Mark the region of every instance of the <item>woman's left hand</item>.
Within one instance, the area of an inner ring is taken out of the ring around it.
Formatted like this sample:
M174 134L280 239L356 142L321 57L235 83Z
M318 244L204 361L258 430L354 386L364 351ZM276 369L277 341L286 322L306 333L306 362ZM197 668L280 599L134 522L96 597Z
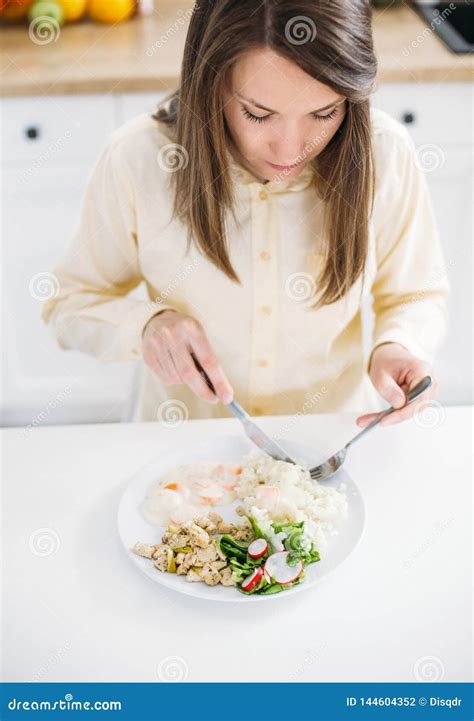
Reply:
M430 364L410 354L401 344L388 342L376 347L372 354L369 370L369 375L375 388L388 403L395 408L400 409L383 418L380 425L385 426L403 421L411 417L427 400L436 396L438 389L438 384ZM406 399L406 393L412 388L426 375L430 375L432 379L432 385L420 398L405 407ZM357 417L356 424L363 428L377 417L380 413L371 413Z

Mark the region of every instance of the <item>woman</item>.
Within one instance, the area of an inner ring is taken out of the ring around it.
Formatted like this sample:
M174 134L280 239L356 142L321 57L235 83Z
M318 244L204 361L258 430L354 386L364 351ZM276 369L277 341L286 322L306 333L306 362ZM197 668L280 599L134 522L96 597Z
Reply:
M152 117L143 114L116 131L98 161L87 187L78 231L64 260L54 269L62 290L44 308L43 318L52 324L61 347L79 349L104 361L144 359L146 363L134 419L155 420L173 406L190 418L229 416L225 405L235 396L252 415L354 411L360 426L367 425L384 401L399 408L383 424L406 420L425 399L404 408L406 391L432 370L430 363L445 329L447 283L442 272L443 258L424 177L417 165L414 146L405 128L369 103L377 71L371 36L371 10L366 0L299 1L201 0L193 13L186 41L180 87ZM372 294L375 321L369 344L364 350L361 307ZM144 280L150 301L126 296ZM216 398L196 369L196 357L216 387Z

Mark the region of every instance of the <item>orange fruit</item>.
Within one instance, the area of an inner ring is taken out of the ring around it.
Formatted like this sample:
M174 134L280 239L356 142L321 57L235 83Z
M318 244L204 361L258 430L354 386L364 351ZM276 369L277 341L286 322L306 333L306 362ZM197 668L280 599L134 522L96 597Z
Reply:
M60 4L62 8L64 15L65 21L74 21L80 19L84 15L86 8L87 4L87 0L57 0L58 4Z
M134 0L89 0L87 7L87 11L90 18L96 21L108 23L113 23L125 20L131 16L135 8L135 4Z
M1 13L2 17L8 20L20 20L26 17L28 11L28 7L31 3L31 0L18 0L12 1L12 0L5 5L4 6Z

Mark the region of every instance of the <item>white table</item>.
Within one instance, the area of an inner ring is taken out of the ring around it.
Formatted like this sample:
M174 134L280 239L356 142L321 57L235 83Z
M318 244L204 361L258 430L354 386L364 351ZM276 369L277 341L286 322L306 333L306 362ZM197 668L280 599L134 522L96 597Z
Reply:
M3 681L156 681L174 677L195 681L416 681L424 676L446 681L470 681L470 505L472 476L472 409L468 407L436 408L424 425L410 421L375 431L352 448L345 466L363 493L367 515L366 528L361 543L346 562L314 590L265 604L220 604L199 601L165 590L141 576L121 548L116 529L117 505L131 475L163 449L170 433L182 433L183 444L216 433L239 433L237 420L188 421L177 430L152 423L9 429L2 432L4 456L3 497ZM353 414L260 418L270 432L286 426L288 437L314 443L325 449L348 440L356 429ZM48 545L42 546L40 529L45 527Z

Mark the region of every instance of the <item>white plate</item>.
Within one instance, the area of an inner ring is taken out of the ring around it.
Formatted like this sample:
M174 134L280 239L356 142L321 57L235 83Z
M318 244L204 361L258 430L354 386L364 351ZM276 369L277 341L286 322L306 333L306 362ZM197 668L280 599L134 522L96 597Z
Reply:
M342 485L348 501L348 516L337 525L338 533L328 537L327 549L320 561L306 567L306 578L302 583L283 592L266 596L241 594L233 587L216 586L210 587L203 583L189 583L184 577L161 572L153 566L153 561L136 555L130 550L137 541L154 544L160 542L165 529L153 526L144 519L140 509L149 488L153 482L177 465L203 460L219 463L239 464L245 455L256 448L245 436L230 436L226 435L182 448L179 442L169 444L166 451L155 461L143 467L131 480L121 499L118 512L118 531L126 553L141 572L157 583L179 592L198 598L224 602L264 602L302 592L315 586L347 558L362 536L365 515L362 497L356 485L342 468L334 478L326 483L337 489ZM313 449L291 441L281 441L281 445L301 464L308 467L316 454ZM228 521L238 519L232 507L219 507L214 508Z

